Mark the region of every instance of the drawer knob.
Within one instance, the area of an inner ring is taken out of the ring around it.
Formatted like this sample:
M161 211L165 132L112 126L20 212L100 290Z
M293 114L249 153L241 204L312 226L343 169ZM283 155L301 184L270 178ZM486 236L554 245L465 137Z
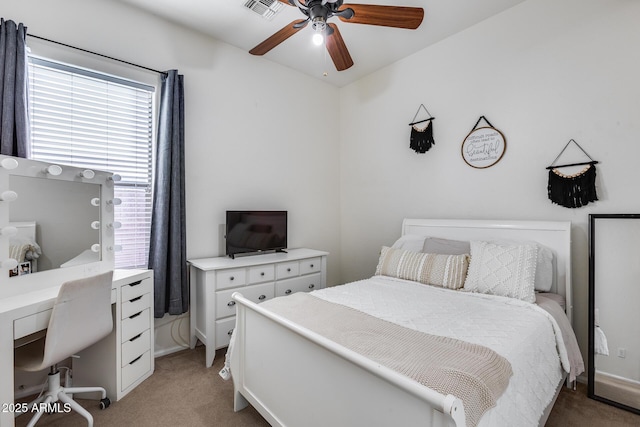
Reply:
M291 272L291 268L287 268L287 272Z
M314 268L314 264L310 264L310 268Z
M236 303L235 301L231 301L227 303L228 307L233 307Z
M310 289L312 289L316 286L314 284L310 284L308 287Z
M263 276L266 274L263 272L261 272L260 275Z
M233 281L234 280L234 276L231 276L230 279L230 281Z
M258 299L261 300L263 300L267 297L264 295L260 295Z
M285 292L286 296L287 295L291 294L292 290L291 289L287 289Z
M234 329L232 329L228 331L228 336L231 336L233 332Z

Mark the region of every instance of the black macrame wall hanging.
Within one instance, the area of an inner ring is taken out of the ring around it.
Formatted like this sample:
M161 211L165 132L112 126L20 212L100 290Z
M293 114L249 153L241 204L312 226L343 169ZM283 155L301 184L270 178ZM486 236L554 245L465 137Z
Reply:
M408 126L411 126L410 147L412 149L417 153L424 153L430 149L435 144L433 136L433 124L432 122L434 119L423 104L421 104L418 109L412 121ZM429 117L426 119L415 121L422 108L425 111ZM417 124L425 123L427 122L426 126L422 128L416 127Z
M596 187L595 183L596 177L596 169L595 165L599 162L593 160L579 144L575 140L571 139L552 163L552 164L545 169L549 169L548 186L548 197L554 203L569 208L576 208L584 206L590 202L597 201ZM575 144L586 156L590 160L581 162L558 165L554 165L567 148L571 143ZM560 168L571 167L585 165L582 170L572 174L564 174L557 170Z

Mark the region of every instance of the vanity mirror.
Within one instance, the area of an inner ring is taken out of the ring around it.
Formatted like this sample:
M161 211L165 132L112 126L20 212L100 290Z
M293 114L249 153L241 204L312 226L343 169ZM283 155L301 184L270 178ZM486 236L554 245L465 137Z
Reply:
M89 201L100 196L100 184L49 179L45 177L33 177L13 175L9 179L9 185L19 196L15 201L9 204L9 223L35 223L35 243L40 253L32 264L31 273L39 272L67 266L73 263L95 262L100 260L100 253L91 251L92 245L100 243L100 231L91 227L92 222L101 220L99 206L93 206ZM14 245L31 243L27 235L20 237L13 237Z
M640 296L640 226L640 214L590 214L589 219L590 224L589 235L590 246L589 267L589 371L588 396L592 398L640 414L640 312L637 307Z
M33 283L36 289L45 277L36 280L36 276L48 275L46 281L52 278L94 274L105 269L113 268L113 253L107 249L113 246L113 202L113 182L111 173L0 155L0 195L6 195L0 202L0 260L2 264L0 283L14 283L23 286ZM0 296L7 296L13 286L0 288Z

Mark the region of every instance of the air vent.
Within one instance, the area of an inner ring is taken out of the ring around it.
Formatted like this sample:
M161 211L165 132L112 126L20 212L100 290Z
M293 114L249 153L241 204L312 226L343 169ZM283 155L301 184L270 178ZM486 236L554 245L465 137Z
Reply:
M277 0L249 0L243 5L246 7L265 18L265 19L270 20L284 7L283 3Z

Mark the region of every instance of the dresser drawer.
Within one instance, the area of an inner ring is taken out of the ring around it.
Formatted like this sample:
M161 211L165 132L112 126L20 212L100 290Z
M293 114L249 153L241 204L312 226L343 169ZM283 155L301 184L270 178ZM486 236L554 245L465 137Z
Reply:
M121 368L121 389L124 390L147 373L148 373L151 367L151 356L150 351L147 351Z
M262 265L258 266L249 268L249 284L258 283L270 281L273 281L275 277L275 272L274 265Z
M230 269L218 271L216 274L216 288L217 290L234 287L243 286L246 284L246 270L243 268L239 268L237 269Z
M122 302L121 309L121 318L124 319L129 317L151 306L150 295L151 294L147 293L136 297L130 300L126 300Z
M150 328L149 308L144 310L131 316L126 318L121 321L121 334L122 342L128 341L133 337L141 333Z
M321 271L321 260L320 256L315 258L306 259L300 261L299 269L300 275L304 275L313 273Z
M265 301L274 297L274 283L268 283L246 287L240 290L242 295L253 302L257 303ZM231 298L232 294L238 290L232 289L233 290L219 291L216 294L216 318L219 319L236 314L235 301Z
M235 326L235 322L236 318L234 316L229 318L221 320L216 320L215 325L216 330L215 347L218 348L228 346L231 338L231 334Z
M293 261L291 262L280 263L276 265L277 273L277 278L280 279L298 276L299 274L299 261Z
M321 288L321 274L315 273L316 274L307 275L277 282L275 292L276 297L288 295L297 292L309 292L313 290Z
M151 291L151 285L152 281L147 278L142 280L121 286L121 302L128 301Z
M122 343L121 356L121 366L123 367L127 365L139 356L144 353L150 351L150 330L148 329L142 333L133 337L129 340Z

